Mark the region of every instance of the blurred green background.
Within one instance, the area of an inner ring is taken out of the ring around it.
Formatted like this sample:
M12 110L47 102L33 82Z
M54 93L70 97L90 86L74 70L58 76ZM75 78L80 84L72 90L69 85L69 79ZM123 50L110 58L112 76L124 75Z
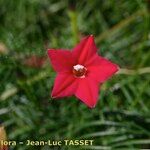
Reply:
M96 149L100 150L119 149L146 149L150 148L150 14L150 0L92 0L72 1L62 0L64 1L52 0L0 0L0 119L6 127L9 140L24 141L28 139L35 140L39 140L86 139L94 139L94 145L85 147L69 147L65 146L57 147L49 147L45 146L37 148L42 150L57 149L67 150L80 149ZM50 98L50 93L52 89L55 73L52 69L48 59L46 49L49 48L63 48L70 49L83 37L92 33L95 37L97 46L100 54L116 63L122 68L118 74L102 85L99 96L99 101L97 105L94 109L89 109L74 97L66 98L62 100L55 101ZM33 150L38 147L28 147L24 145L18 145L14 147L10 149L19 150Z

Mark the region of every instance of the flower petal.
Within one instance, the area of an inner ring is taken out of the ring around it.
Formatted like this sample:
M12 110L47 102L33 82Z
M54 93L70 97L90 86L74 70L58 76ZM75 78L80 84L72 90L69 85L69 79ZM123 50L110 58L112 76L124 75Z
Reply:
M75 63L75 60L72 55L71 51L67 50L59 50L49 49L48 51L48 55L49 57L53 67L55 71L60 72L72 71L72 67Z
M97 81L91 79L90 77L87 77L83 79L79 79L79 85L75 93L75 96L81 100L83 102L89 107L91 108L95 107L96 104L98 99L98 94L99 86L98 82L95 82Z
M60 73L56 76L54 85L51 96L52 96L52 98L62 97L69 96L73 95L77 87L77 83L75 79L75 77L73 77L73 75L66 73Z
M94 41L94 37L91 35L89 36L88 36L81 41L73 50L72 53L73 51L73 56L77 58L78 58L78 64L80 64L84 65L84 63L94 55L97 51L97 49Z
M99 82L102 83L105 81L118 71L119 67L117 65L106 59L97 55L95 55L95 57L91 60L87 66L89 67L87 67L88 69L88 76L89 76Z

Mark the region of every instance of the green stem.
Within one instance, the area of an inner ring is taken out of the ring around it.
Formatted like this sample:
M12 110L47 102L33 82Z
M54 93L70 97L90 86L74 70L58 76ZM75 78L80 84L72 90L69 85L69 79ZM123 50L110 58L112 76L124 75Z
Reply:
M78 43L79 41L79 35L78 37L79 34L77 22L77 12L73 10L70 10L69 13L70 20L72 33L74 40L74 44Z
M140 68L136 70L134 70L123 68L120 69L117 74L122 74L129 75L133 75L138 74L138 75L150 73L150 67L146 67L144 68Z

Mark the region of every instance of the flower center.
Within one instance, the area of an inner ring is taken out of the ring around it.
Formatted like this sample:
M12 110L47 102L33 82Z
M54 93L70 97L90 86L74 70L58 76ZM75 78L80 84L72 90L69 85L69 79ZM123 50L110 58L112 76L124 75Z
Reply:
M84 78L87 71L87 69L82 65L78 64L74 66L73 67L73 72L74 76L80 78Z

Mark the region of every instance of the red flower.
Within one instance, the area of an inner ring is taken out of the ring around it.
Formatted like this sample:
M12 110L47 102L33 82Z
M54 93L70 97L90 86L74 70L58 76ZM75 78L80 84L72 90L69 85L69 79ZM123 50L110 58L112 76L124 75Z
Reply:
M89 36L85 38L72 50L73 51L58 49L60 50L49 49L48 51L48 55L51 61L53 67L57 74L51 96L54 98L56 98L75 95L78 98L89 107L92 108L96 105L98 98L99 85L105 81L115 73L119 70L117 65L102 57L97 55L97 50L96 46L94 42L94 38L93 36Z

